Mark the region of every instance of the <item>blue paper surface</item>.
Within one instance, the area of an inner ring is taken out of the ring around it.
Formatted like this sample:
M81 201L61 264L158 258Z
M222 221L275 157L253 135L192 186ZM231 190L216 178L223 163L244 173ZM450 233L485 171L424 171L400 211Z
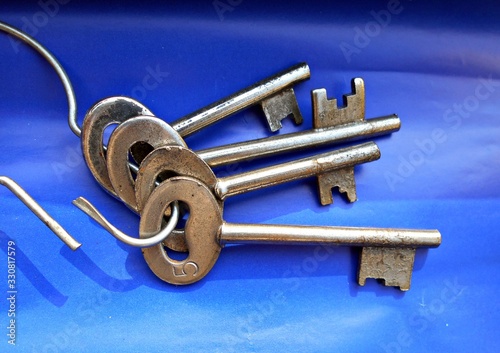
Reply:
M12 177L84 246L72 253L13 195L3 188L0 205L0 296L0 347L2 352L145 352L173 351L194 352L416 352L429 351L499 352L498 323L500 319L498 294L500 203L500 22L500 7L494 2L459 2L427 5L412 1L329 4L294 2L204 1L157 5L132 2L113 3L42 0L37 3L1 4L0 20L25 30L48 48L62 63L74 85L79 111L79 123L93 103L107 96L124 95L138 99L167 123L299 62L308 62L312 78L294 87L305 122L300 127L285 119L280 134L312 128L311 89L326 88L331 98L350 93L350 79L361 76L366 82L366 118L398 113L402 123L399 133L374 139L383 154L380 160L355 168L358 200L351 205L335 191L333 206L320 206L315 178L232 197L225 203L224 218L228 222L440 229L443 238L440 248L417 251L411 289L405 293L369 279L363 288L355 284L359 249L306 246L250 245L225 247L212 271L202 281L182 288L164 283L150 271L139 250L120 243L70 203L80 195L89 199L119 228L132 235L138 234L139 218L101 189L85 165L78 139L67 125L67 105L64 91L53 69L31 48L0 32L0 174ZM186 139L193 150L271 135L259 110L252 107ZM15 347L9 344L8 256L10 240L16 249ZM218 168L217 175L226 175L339 148L335 146Z

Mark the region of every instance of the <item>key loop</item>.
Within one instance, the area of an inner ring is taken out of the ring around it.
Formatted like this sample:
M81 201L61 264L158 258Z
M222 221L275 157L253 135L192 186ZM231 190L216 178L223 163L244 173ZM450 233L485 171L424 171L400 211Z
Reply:
M135 238L124 233L112 225L89 201L82 197L80 197L73 201L73 204L97 222L117 239L126 244L136 247L144 248L153 246L158 244L165 240L176 227L179 216L179 208L177 202L173 202L171 215L169 221L165 227L152 237L146 238Z
M68 118L69 125L73 132L79 136L81 131L76 121L76 101L74 91L70 81L64 69L55 57L43 46L30 36L5 23L0 21L0 30L5 32L21 40L35 49L38 53L44 57L55 70L59 77L63 85L67 96L69 109ZM19 199L69 247L73 250L78 249L82 244L76 240L56 221L18 184L10 178L5 176L0 176L0 185L7 187Z

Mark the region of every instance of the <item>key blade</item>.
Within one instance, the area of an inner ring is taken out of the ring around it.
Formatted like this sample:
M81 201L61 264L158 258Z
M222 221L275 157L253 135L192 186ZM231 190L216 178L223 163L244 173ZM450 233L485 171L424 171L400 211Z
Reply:
M312 91L314 126L316 129L332 127L344 124L365 120L365 91L363 78L354 78L351 82L352 90L352 94L343 96L344 107L338 107L337 99L328 99L326 89L317 89Z
M338 187L339 192L346 194L348 201L352 203L357 200L355 179L354 176L354 167L349 167L317 175L321 205L326 205L333 204L334 200L333 201L332 188Z
M416 248L399 248L377 247L363 247L361 253L358 274L358 281L359 285L364 286L367 278L382 279L385 286L391 286L398 287L403 291L408 291L410 287Z
M293 116L295 124L299 125L303 122L303 118L299 108L293 88L288 88L262 101L261 105L268 122L270 129L274 132L279 130L282 126L281 120L291 115Z
M380 159L380 151L375 144L365 145L366 149L363 153L365 154L366 158L356 161L352 159L352 155L346 158L351 159L351 163L335 170L327 170L317 175L318 184L321 204L326 205L333 203L332 189L338 187L340 193L345 193L349 202L353 202L357 200L355 177L354 176L354 167L359 164L373 161Z
M314 127L317 129L328 128L336 126L365 120L365 94L364 81L360 78L354 78L351 83L352 89L352 94L343 96L344 107L338 107L337 99L328 100L326 89L319 89L312 91L314 118ZM321 205L333 204L332 188L338 187L340 193L346 194L348 201L353 202L357 200L355 179L354 178L354 167L350 167L318 175L318 181Z

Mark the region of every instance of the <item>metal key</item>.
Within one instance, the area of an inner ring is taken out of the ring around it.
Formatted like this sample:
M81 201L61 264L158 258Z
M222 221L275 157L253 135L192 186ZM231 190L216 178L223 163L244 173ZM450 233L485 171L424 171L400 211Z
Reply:
M365 120L365 94L364 83L361 78L352 79L352 93L344 96L344 107L338 107L336 99L328 100L325 89L312 90L313 106L314 129L296 133L280 135L198 151L198 155L212 167L254 159L286 152L325 145L331 145L343 142L369 138L398 131L401 124L400 120L395 114L383 117ZM338 170L318 175L321 203L325 205L333 203L330 190L334 187L339 187L340 191L346 194L350 202L357 200L356 193L353 168L348 168L344 170Z
M294 66L197 111L177 120L171 124L172 129L184 138L205 127L248 107L258 104L262 105L267 120L272 131L275 131L281 127L281 120L292 114L297 125L303 121L294 93L292 85L310 77L310 70L306 63L302 63ZM106 152L102 142L104 131L107 127L113 124L119 124L133 117L140 115L153 115L146 107L132 99L125 97L111 97L95 104L88 112L84 120L81 137L82 143L82 148L88 167L100 185L110 193L116 195L108 176L106 164ZM132 154L136 159L137 163L141 163L141 158L151 151L146 145L140 143L137 148L132 147ZM274 110L270 107L280 107Z
M321 173L344 168L380 159L380 151L377 145L371 141L363 144L336 150L305 158L296 160L222 178L217 178L211 168L194 152L182 146L165 146L154 150L142 162L137 175L135 186L138 211L141 212L156 184L155 183L160 175L166 173L172 176L187 176L195 178L207 185L217 198L222 201L231 196L262 188L279 184L294 180L315 176Z
M140 238L149 238L160 230L165 210L171 202L181 201L188 205L191 214L185 226L185 235L190 254L182 261L171 259L161 244L141 249L146 261L156 276L169 283L179 285L191 284L200 280L212 269L224 244L235 243L240 244L257 243L316 244L352 246L363 247L358 275L358 283L363 286L367 277L383 279L386 286L396 286L405 291L409 289L410 285L416 247L438 247L441 242L441 234L436 230L385 229L369 228L337 227L243 224L227 223L223 221L221 209L210 188L199 180L188 177L174 177L164 182L153 191L144 208L140 223Z

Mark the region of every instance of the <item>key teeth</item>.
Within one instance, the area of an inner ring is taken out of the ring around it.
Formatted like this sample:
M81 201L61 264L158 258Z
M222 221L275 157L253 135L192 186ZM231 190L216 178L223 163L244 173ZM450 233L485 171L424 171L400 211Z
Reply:
M352 92L351 94L343 96L344 107L338 107L337 100L335 98L328 100L326 89L317 89L312 91L314 126L316 128L327 128L358 121L363 121L365 118L365 91L363 78L354 78L351 82Z
M332 189L336 187L338 188L339 192L345 194L349 202L354 202L357 200L356 189L354 174L354 170L353 166L348 168L340 169L333 172L324 173L319 175L318 176L320 199L322 205L328 205L333 203Z
M295 124L299 125L304 121L298 105L293 88L288 88L262 101L261 105L268 122L270 128L273 133L281 129L282 125L281 121L292 114Z
M363 247L360 258L360 262L358 272L358 281L359 285L364 286L367 278L379 279L383 281L385 286L399 287L401 291L408 291L410 287L415 254L416 249L412 248L395 248L373 247Z

